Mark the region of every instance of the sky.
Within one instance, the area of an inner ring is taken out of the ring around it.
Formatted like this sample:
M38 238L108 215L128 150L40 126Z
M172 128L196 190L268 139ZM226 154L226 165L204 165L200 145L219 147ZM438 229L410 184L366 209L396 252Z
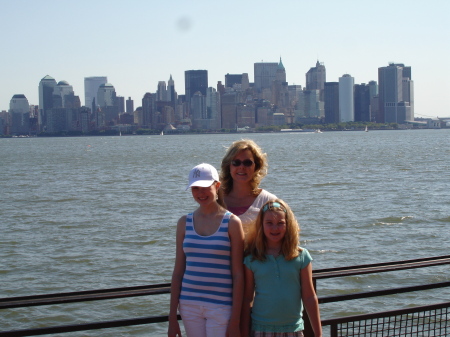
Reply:
M189 70L208 69L208 85L216 88L218 81L225 82L225 74L248 73L250 81L254 81L253 65L257 62L278 62L281 57L289 84L305 85L305 73L319 61L325 65L327 82L335 82L345 73L355 78L355 84L378 81L378 68L393 62L411 66L414 85L415 117L450 117L450 108L447 98L450 93L450 0L379 0L375 1L337 0L306 1L302 0L239 0L215 1L207 0L171 1L135 0L79 0L75 1L35 0L0 0L0 110L8 110L13 94L25 94L30 104L39 104L38 85L43 76L50 75L58 82L65 79L72 86L84 105L84 77L106 76L118 95L133 99L135 108L141 105L142 98L146 92L156 93L158 81L168 81L172 74L177 94L184 94L184 71Z

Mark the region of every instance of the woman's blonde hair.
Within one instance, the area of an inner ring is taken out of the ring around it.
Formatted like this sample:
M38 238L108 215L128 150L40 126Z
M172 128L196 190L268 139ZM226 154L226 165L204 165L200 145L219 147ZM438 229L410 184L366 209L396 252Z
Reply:
M241 151L250 150L253 156L255 164L255 171L250 183L253 191L254 195L258 195L258 188L261 181L266 175L268 169L267 156L257 144L253 140L248 139L244 139L233 142L228 149L222 161L221 165L220 180L222 184L222 188L226 196L233 190L233 180L231 176L230 169L233 160Z
M251 255L254 259L262 261L266 260L267 241L264 232L263 224L264 216L268 211L279 212L284 212L286 221L286 231L281 243L281 254L283 254L284 258L289 261L298 256L301 249L299 246L300 234L300 227L290 207L281 199L276 199L271 201L266 202L261 208L257 218L247 237L246 255Z

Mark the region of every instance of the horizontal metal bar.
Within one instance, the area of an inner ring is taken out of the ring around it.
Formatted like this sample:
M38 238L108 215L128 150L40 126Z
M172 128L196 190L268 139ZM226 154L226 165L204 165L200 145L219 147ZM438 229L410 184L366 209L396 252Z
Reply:
M426 261L421 262L417 262L403 261L402 263L398 262L399 263L386 264L382 266L373 266L369 265L357 266L343 270L342 269L338 270L327 271L317 270L313 275L314 280L321 279L338 277L342 277L367 274L395 271L427 267L442 265L446 264L450 264L450 258L442 258Z
M170 293L170 286L167 286L158 288L150 287L142 287L142 289L130 290L127 288L117 288L120 290L100 291L102 292L91 291L86 294L75 293L53 294L46 296L31 296L28 298L11 298L7 302L4 298L0 303L0 309L6 309L22 307L29 307L34 306L49 305L69 303L91 301L122 298L164 294Z
M0 336L14 337L31 336L50 334L93 330L109 328L121 327L157 323L162 323L168 321L168 316L150 316L152 317L147 317L128 319L111 321L97 322L92 323L68 325L43 328L28 329L9 331L1 331ZM181 318L178 314L178 320L181 320Z
M347 294L343 295L335 296L319 297L319 303L322 304L334 302L350 300L381 296L384 296L396 294L410 292L426 290L441 288L450 286L450 281L446 282L436 283L415 286L396 288L392 288L383 290L367 292L363 292Z
M395 316L413 313L440 309L445 308L450 308L450 302L441 303L423 306L407 308L368 314L355 315L336 318L324 320L321 321L322 326L334 325L337 324L350 322L357 321L369 320L378 318Z

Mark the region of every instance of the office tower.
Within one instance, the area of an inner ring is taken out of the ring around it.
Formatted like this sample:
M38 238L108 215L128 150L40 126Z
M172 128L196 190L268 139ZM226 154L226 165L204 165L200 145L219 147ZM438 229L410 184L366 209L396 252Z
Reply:
M130 96L127 101L126 99L126 112L130 114L133 114L134 110L134 102L131 98Z
M59 81L57 85L54 87L53 94L53 108L73 108L75 103L74 91L72 86L66 81Z
M173 81L172 76L171 74L167 84L167 95L166 99L167 101L172 103L175 104L177 98L175 89L174 80Z
M85 97L85 106L89 107L93 113L95 111L98 105L97 98L98 89L100 85L108 83L107 82L107 77L105 76L96 76L92 77L85 77L84 81Z
M105 83L100 85L97 92L97 102L102 112L104 120L105 125L110 125L113 121L118 119L118 108L116 104L116 94L115 89L113 85L109 83Z
M55 79L48 75L41 79L39 86L39 106L38 123L38 127L41 131L45 128L46 122L46 112L53 107L53 92L54 88L57 84Z
M27 99L25 95L21 94L15 94L10 101L10 107L9 111L10 115L10 134L29 134L30 106Z
M406 121L414 121L414 105L413 82L411 78L411 67L405 67L404 64L397 64L391 63L386 67L382 67L378 68L379 98L379 113L377 117L377 122L396 123L403 123Z
M304 90L299 92L297 97L297 101L294 112L295 118L295 122L301 122L301 118L320 118L324 116L324 105L320 98L320 90Z
M354 78L348 74L344 74L343 76L339 78L339 122L350 122L355 120L354 117Z
M115 103L116 107L117 105L118 113L120 114L125 112L125 100L123 96L116 96Z
M208 75L207 70L186 70L185 73L185 98L190 108L190 103L193 95L199 92L204 96L206 96L206 91L208 87Z
M150 93L146 93L143 98L142 101L142 119L140 127L151 129L157 129L158 125L157 115L156 104L154 95Z
M159 81L158 83L156 95L156 100L159 101L167 101L166 96L167 89L166 88L166 82L164 81Z
M364 83L360 84L354 84L354 120L360 122L367 122L371 121L371 108L370 104L371 100L370 91L370 87Z
M319 61L317 61L315 67L311 67L310 69L306 74L306 90L324 90L324 88L326 80L326 69L323 63L319 63Z
M206 116L210 122L207 128L211 130L219 130L221 127L221 103L220 94L214 87L210 87L207 89L206 100Z
M207 128L204 122L207 118L206 99L207 98L198 91L191 97L191 113L192 127L195 129L205 129Z
M258 63L254 63L254 87L257 92L260 93L265 89L271 90L273 81L276 80L276 76L279 64L275 62L262 62Z
M339 82L325 82L324 87L324 103L325 119L325 123L330 124L335 123L339 123Z
M241 85L242 83L242 75L244 74L231 74L227 73L225 76L225 87L229 88L233 88L234 85L237 84Z
M221 96L221 110L222 114L221 122L222 128L227 129L235 130L237 125L237 118L236 114L238 101L238 93L234 91L226 92Z

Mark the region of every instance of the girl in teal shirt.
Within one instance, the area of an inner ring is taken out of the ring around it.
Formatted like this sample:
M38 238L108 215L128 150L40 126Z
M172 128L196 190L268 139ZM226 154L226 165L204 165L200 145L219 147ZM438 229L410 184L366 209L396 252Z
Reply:
M303 305L307 310L315 336L322 336L321 322L317 297L313 286L312 275L311 257L307 249L299 247L299 226L292 211L284 201L278 199L265 203L259 213L255 226L249 234L245 260L245 281L244 300L241 323L241 337L296 337L303 336L304 325L302 317Z

